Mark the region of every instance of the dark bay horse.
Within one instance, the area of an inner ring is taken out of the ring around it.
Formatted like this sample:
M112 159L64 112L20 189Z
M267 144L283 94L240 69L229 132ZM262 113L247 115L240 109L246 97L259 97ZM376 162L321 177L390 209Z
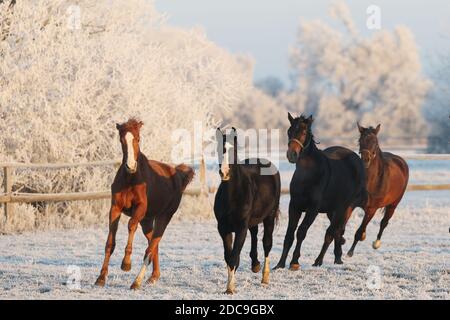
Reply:
M159 279L160 273L158 251L160 241L167 226L180 203L183 191L193 178L194 172L192 168L182 164L175 167L159 162L147 159L139 148L141 121L131 119L127 122L115 125L118 130L123 154L122 164L118 170L111 188L112 194L112 199L109 217L109 232L106 243L104 263L95 285L104 286L107 276L110 257L114 251L116 243L115 239L120 217L122 212L130 217L128 225L129 235L121 268L125 271L131 270L131 263L132 245L136 229L140 223L143 232L148 241L148 246L144 255L144 263L139 274L131 288L136 289L140 287L148 264L153 261L153 273L147 282L154 283Z
M377 137L381 126L365 128L358 124L360 135L359 143L361 157L364 163L367 177L367 181L368 201L364 209L365 214L361 225L355 234L354 242L348 253L349 257L353 256L354 250L358 241L363 241L366 237L366 227L373 217L378 208L385 208L384 216L381 222L377 240L373 242L373 248L378 249L381 245L381 238L382 234L404 194L409 180L409 168L405 160L398 156L388 152L382 152L379 146Z
M284 242L282 255L279 262L275 268L284 268L288 253L294 241L294 233L303 211L307 212L297 231L297 242L290 265L292 270L298 270L300 266L298 261L302 243L306 236L308 230L316 218L319 212L326 213L331 223L327 230L321 252L315 261L314 266L322 265L324 256L330 244L334 239L335 264L342 264L342 245L344 241L343 236L346 224L353 210L357 206L362 207L366 201L365 178L364 166L357 154L350 150L342 147L332 147L322 151L317 148L311 129L313 120L311 115L308 119L303 116L294 118L288 113L288 118L291 125L287 133L289 138L287 155L288 161L297 165L290 184L289 222Z
M237 130L233 128L230 134L223 134L221 130L217 128L216 135L218 146L219 165L221 180L215 199L214 210L218 225L218 231L223 240L224 254L228 272L227 293L232 295L235 291L235 274L239 264L240 254L246 238L248 229L251 233L251 250L250 255L252 262L252 272L259 272L260 268L257 252L257 244L258 224L263 223L264 227L263 243L265 258L262 279L262 284L268 284L270 271L269 254L272 247L272 240L274 227L279 214L279 202L281 189L280 176L275 166L266 159L247 159L240 162L237 155ZM233 243L233 231L236 235Z

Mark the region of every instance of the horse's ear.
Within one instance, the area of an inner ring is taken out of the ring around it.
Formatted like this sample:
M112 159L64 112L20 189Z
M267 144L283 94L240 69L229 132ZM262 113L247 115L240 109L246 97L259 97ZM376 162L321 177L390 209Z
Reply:
M310 115L307 119L308 124L312 125L310 124L312 124L314 120L312 115Z
M290 113L289 111L288 113L288 118L291 124L293 123L294 119L294 118Z
M378 124L375 130L375 131L376 136L379 132L381 127L381 124Z
M144 125L143 121L139 121L138 124L138 129L139 129Z
M365 128L360 125L358 121L357 123L357 126L360 133L362 134L365 129Z
M116 129L119 130L120 130L121 125L118 123L116 123Z
M237 131L235 127L232 127L232 131L236 133Z

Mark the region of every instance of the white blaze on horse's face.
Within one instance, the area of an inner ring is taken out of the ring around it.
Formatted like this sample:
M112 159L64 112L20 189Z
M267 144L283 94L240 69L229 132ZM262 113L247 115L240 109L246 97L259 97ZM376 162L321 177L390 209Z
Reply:
M221 167L222 176L222 180L225 181L229 180L230 176L229 175L230 169L230 165L229 160L230 154L229 150L234 146L227 142L225 144L225 153L223 159L223 161Z
M127 160L126 165L129 171L131 172L135 172L137 168L137 160L135 159L134 144L134 137L132 133L131 132L127 132L125 136L125 140L127 144Z

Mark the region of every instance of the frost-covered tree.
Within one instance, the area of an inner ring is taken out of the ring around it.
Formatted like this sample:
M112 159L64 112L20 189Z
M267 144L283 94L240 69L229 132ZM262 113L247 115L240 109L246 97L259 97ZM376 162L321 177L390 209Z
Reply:
M115 124L134 116L143 120L141 149L151 158L169 162L173 143L171 139L172 130L179 128L192 129L194 121L201 121L206 128L213 126L213 113L220 108L236 108L251 86L251 76L237 58L209 41L200 29L185 30L167 25L163 16L156 11L151 0L86 0L82 1L54 0L17 1L13 10L9 10L9 1L0 4L0 32L4 37L0 44L0 161L41 162L77 162L112 159L119 159L121 155ZM55 172L18 172L16 177L17 187L40 192L98 191L107 189L115 170L98 168L91 171L84 169L74 169ZM76 204L60 204L68 207Z
M450 56L446 55L441 55L433 76L434 85L427 100L427 104L424 110L424 114L428 121L430 129L428 143L428 151L434 153L450 153Z
M330 14L341 21L345 27L341 32L320 21L303 21L300 26L295 44L291 50L291 64L296 87L287 99L288 108L295 111L315 114L317 118L315 125L321 136L354 136L357 120L367 125L383 124L384 137L414 137L426 135L426 127L421 113L422 103L431 83L422 75L419 54L412 34L407 27L397 27L393 31L383 30L374 33L369 37L365 38L360 35L352 20L348 9L344 3L338 2L331 6Z

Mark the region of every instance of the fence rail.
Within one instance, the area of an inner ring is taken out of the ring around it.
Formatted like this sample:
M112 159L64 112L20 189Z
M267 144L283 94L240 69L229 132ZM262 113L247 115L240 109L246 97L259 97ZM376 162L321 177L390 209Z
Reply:
M107 161L98 161L86 163L65 163L43 164L11 163L0 163L0 168L3 168L4 182L4 193L0 195L0 203L5 204L5 214L6 218L13 214L14 207L14 203L54 202L65 201L84 201L110 199L111 195L110 191L88 192L60 193L19 193L13 191L14 179L14 173L16 169L48 169L53 170L78 167L119 166L120 160L109 160ZM200 162L200 187L188 187L184 194L192 196L208 193L214 193L217 189L208 185L206 179L206 165L203 159ZM450 184L437 184L430 185L409 185L407 191L450 190ZM450 155L439 155L423 154L421 155L408 155L402 156L407 160L450 160ZM288 194L290 189L282 187L281 194Z

